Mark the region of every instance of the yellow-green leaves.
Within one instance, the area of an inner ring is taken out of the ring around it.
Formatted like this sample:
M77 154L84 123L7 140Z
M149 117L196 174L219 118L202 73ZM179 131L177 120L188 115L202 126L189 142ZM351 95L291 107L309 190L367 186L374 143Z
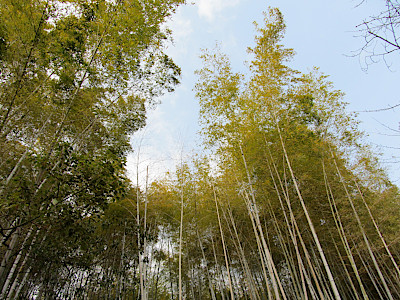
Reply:
M200 122L204 127L202 133L207 137L210 145L220 139L230 139L230 134L235 134L235 129L231 126L241 121L241 108L240 104L241 96L241 88L243 77L241 74L232 72L228 58L217 50L214 54L204 50L202 57L204 64L204 68L196 72L199 77L198 82L195 87L197 97L200 103Z

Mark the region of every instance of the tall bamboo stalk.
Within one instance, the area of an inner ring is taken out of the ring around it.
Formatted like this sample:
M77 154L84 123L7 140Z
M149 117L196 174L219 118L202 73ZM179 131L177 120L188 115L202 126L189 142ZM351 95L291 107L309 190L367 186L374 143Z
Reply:
M383 275L379 265L373 252L370 244L367 237L356 209L347 188L345 184L344 178L343 178L336 162L336 160L333 154L332 152L332 154L333 159L337 172L337 173L344 188L347 198L348 199L351 206L359 228L362 234L363 239L367 247L370 256L373 262L375 268L384 287L387 296L390 300L394 300L385 278Z
M286 300L286 296L282 286L279 279L273 260L266 242L264 236L261 223L259 219L259 215L256 201L251 181L250 174L248 169L246 160L241 146L239 146L244 164L250 190L250 195L252 200L250 212L254 215L254 219L257 226L262 244L262 249L263 249L267 264L267 269L268 267L270 273L272 284L276 298L280 300L280 296L279 289L280 291L284 300Z
M225 261L226 269L227 270L229 286L231 298L233 300L235 299L234 293L233 292L231 275L228 260L227 253L224 236L222 228L220 216L219 211L217 198L215 188L213 184L212 186L213 192L217 215L219 227L221 238L223 249Z
M334 220L336 226L341 240L354 273L361 290L364 299L369 299L359 274L354 258L352 254L350 245L349 244L343 227L338 209L330 186L328 181L324 163L322 163L327 196L331 209Z
M205 255L205 254L200 236L197 226L196 228L196 232L199 243L200 248L202 253L202 255L205 265L209 287L212 300L216 300L215 292L213 287L212 283L208 266L207 259Z
M183 234L183 226L184 206L183 183L183 174L181 174L180 185L180 197L181 203L180 214L180 218L179 239L179 276L178 280L179 296L179 300L182 300L183 297L182 292L182 254ZM183 171L182 168L183 164L181 159L181 171Z
M359 186L355 180L354 179L355 184L360 195L371 219L376 230L383 244L385 249L388 254L391 261L397 272L397 279L400 279L400 271L399 267L392 254L380 230L378 226L366 201L365 200L363 193L361 191Z
M317 299L317 295L306 271L298 246L297 239L298 238L305 256L307 264L310 268L311 274L316 286L318 294L321 299L323 298L323 294L317 277L314 270L314 265L311 263L310 256L304 242L292 209L288 191L284 189L284 185L280 176L277 168L272 158L272 155L270 154L271 159L271 163L275 172L282 192L288 208L290 219L292 225L290 225L286 217L284 205L283 201L278 188L276 184L272 170L270 169L271 178L273 179L274 186L283 212L285 217L286 222L293 244L295 247L302 276L304 276L305 280L302 284L304 289L304 296L307 297L307 291L305 288L305 281L309 289L313 298L313 299ZM290 229L293 227L293 230Z
M321 245L313 224L306 207L298 185L292 169L291 165L286 149L281 132L276 116L274 114L274 118L278 132L285 158L292 179L298 196L309 226L320 256L324 265L325 270L328 276L328 278L336 300L341 300L341 298L335 282Z
M2 290L0 295L0 299L4 299L7 293L7 290L11 281L12 280L16 269L22 256L22 252L24 251L25 244L26 244L33 230L33 227L31 227L28 232L22 244L18 253L9 272L6 280L4 284L3 285Z

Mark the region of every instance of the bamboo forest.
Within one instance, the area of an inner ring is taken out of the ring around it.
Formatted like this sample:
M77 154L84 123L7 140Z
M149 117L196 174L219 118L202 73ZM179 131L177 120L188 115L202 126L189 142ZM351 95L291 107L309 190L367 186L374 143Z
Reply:
M195 97L200 108L199 119L202 150L182 160L156 180L129 177L126 170L127 154L137 151L130 144L130 137L146 125L148 110L156 106L161 95L174 92L182 77L180 68L164 50L171 33L164 24L185 1L181 0L0 0L0 276L0 299L249 299L254 300L271 299L400 299L400 191L381 166L379 158L365 140L356 116L347 110L342 94L319 68L304 73L290 67L290 62L296 59L294 50L283 45L286 27L281 10L265 6L264 22L256 25L254 45L250 47L246 73L236 72L221 47L201 51L202 66L196 71ZM399 5L396 1L392 1L399 17Z

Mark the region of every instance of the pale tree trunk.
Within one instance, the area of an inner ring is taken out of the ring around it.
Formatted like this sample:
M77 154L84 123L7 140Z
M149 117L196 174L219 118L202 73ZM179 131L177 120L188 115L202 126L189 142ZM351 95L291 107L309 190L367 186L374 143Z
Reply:
M20 266L19 270L16 275L12 285L8 294L8 298L11 298L13 293L15 289L18 284L18 278L19 276L22 272L27 262L30 257L31 252L32 248L35 243L37 237L40 231L38 228L31 242L24 259Z
M270 300L272 299L272 294L269 285L268 275L267 277L265 262L266 262L265 253L262 249L262 247L258 231L255 222L252 210L250 203L250 201L247 194L242 193L242 196L245 202L249 215L252 225L253 229L256 239L258 251L260 258L265 285L267 290L268 298ZM269 267L268 268L268 269L270 276L274 276L273 275Z
M387 298L383 296L377 283L376 276L372 273L371 272L370 267L365 261L362 254L360 253L358 248L357 247L353 241L353 248L355 248L357 252L359 258L370 279L381 300L387 299Z
M2 283L4 274L3 276L9 260L17 242L19 237L20 228L17 228L15 233L12 236L9 247L8 248L3 257L0 267L0 277Z
M144 219L144 237L143 250L144 258L147 258L147 214L148 194L148 176L149 178L148 171L148 167L147 165L146 172L145 195L144 200L145 200ZM144 292L143 296L144 296L143 300L147 300L148 291L147 280L147 265L144 261L143 264L143 276Z
M286 210L276 182L270 164L268 163L269 172L273 182L275 191L277 194L282 211L284 215L285 222L293 244L295 249L297 261L298 263L301 282L301 286L303 290L303 299L308 300L308 294L307 292L306 281L311 291L311 295L313 296L313 299L317 299L314 291L311 290L312 286L311 282L305 269L300 253L297 240L295 231L296 226L291 226L287 216ZM278 176L278 180L279 180L282 191L286 198L288 198L284 190L281 179L276 169L275 164L273 164L275 170ZM290 205L290 201L287 201L290 217L293 224L296 222L293 215ZM294 278L298 281L298 277L294 269ZM272 212L274 216L276 215ZM293 263L293 268L295 268ZM295 227L293 230L292 227Z
M19 294L20 294L29 275L31 270L31 266L30 265L28 269L25 273L24 276L21 281L19 285L17 290L16 291L14 297L16 299L18 299Z
M261 223L259 219L259 215L257 205L249 172L243 150L240 145L240 149L243 160L250 189L250 195L252 200L250 212L253 213L255 222L257 226L260 236L263 248L267 263L267 267L270 273L275 295L277 299L280 299L280 295L279 290L281 291L281 294L284 300L286 300L286 296L282 286L274 263L264 236Z
M15 299L17 299L30 273L31 269L32 266L30 265L25 273L23 278L20 283L16 292L14 296ZM43 238L40 245L42 246L47 237L47 233L46 233ZM28 254L25 258L23 264L22 262L22 266L25 262L26 265L26 261L29 259L29 255ZM31 249L31 248L33 245L33 243L31 243L31 246L29 251L27 252L30 253ZM10 296L12 296L11 294ZM38 232L37 233L38 235Z
M279 204L280 204L287 228L294 247L295 249L298 266L298 268L300 275L300 283L298 283L299 280L297 274L294 262L287 262L292 265L293 272L292 273L294 278L298 284L298 289L297 293L301 293L300 287L301 285L303 297L304 300L308 300L308 296L306 282L310 289L313 299L317 299L314 291L311 290L312 286L310 279L305 269L300 253L295 232L294 231L296 230L291 228L296 226L291 226L284 206L283 201L281 196L272 171L270 164L268 162L268 167L274 186L275 191L279 200ZM277 223L276 216L271 207L270 209L272 214L276 223ZM289 205L289 210L292 222L295 222L294 217L292 219L291 209ZM283 193L285 193L280 178L279 179ZM278 231L280 231L279 226L276 226ZM301 297L298 294L297 297ZM289 256L289 252L287 255Z
M138 257L139 261L138 260L139 266L139 275L140 291L141 299L146 300L145 295L144 289L143 270L143 257L141 249L142 245L141 246L140 225L140 203L139 182L139 161L140 151L138 151L137 162L137 175L136 173L137 187L136 193L137 201L136 203L137 213L136 219L137 223L137 244L139 253Z
M335 242L334 238L333 238L332 234L331 234L333 242L334 245L339 258L341 263L342 267L344 270L348 279L351 289L353 292L353 297L358 300L360 300L359 295L358 297L358 292L349 273L346 265L345 264L344 260L343 260L339 249Z
M346 195L352 208L355 217L357 221L358 226L362 234L363 238L364 241L366 245L370 256L372 260L376 270L383 285L387 296L390 300L394 300L386 281L385 278L382 273L380 268L367 237L358 214L356 210L353 202L346 186L344 180L338 167L336 163L336 159L334 157L332 152L332 154L334 161L335 165L338 175L346 193Z
M271 162L276 174L288 208L291 222L293 227L293 231L288 231L292 233L291 235L294 244L297 248L297 244L296 233L299 240L305 256L308 267L309 266L311 274L318 292L320 299L324 299L324 295L321 289L318 278L315 273L315 266L311 263L310 256L303 239L296 220L292 209L288 191L284 188L282 180L279 174L276 166L273 160L271 154ZM299 263L304 274L307 284L314 299L317 299L317 296L314 290L313 286L310 281L302 259L298 250L297 249L299 258ZM278 197L281 203L282 210L285 211L283 203L281 198L279 194L279 191L275 185ZM271 177L274 178L273 174L271 169ZM292 227L288 225L288 229Z
M302 207L306 217L308 223L313 237L317 247L319 254L324 265L325 270L328 276L328 278L336 300L340 300L341 298L332 274L327 261L321 245L313 224L306 207L295 177L291 165L286 149L280 129L275 114L274 119L276 123L282 147L289 170L298 196Z
M168 241L168 261L169 275L170 285L172 300L174 299L174 295L173 280L172 273L171 262L170 257L173 257L173 250L170 241ZM170 246L171 248L171 256L169 255L170 253Z
M340 237L347 256L350 262L351 266L361 290L364 299L368 300L369 298L366 292L360 276L349 244L346 236L336 204L336 202L329 184L328 182L327 175L325 170L325 166L323 163L323 168L325 184L327 192L327 196L331 209L334 220Z
M391 261L397 272L397 279L400 279L400 271L399 267L392 254L378 226L365 199L356 181L354 181L356 185L358 191L369 214L369 215L380 238L385 248L385 249L389 256Z
M221 269L220 269L216 253L215 244L213 237L213 235L211 235L211 239L213 251L213 254L216 268L216 272L217 274L220 278L217 282L219 283L219 287L221 292L221 295L222 299L225 299L225 295L224 291L225 283L222 279L223 277Z
M196 227L196 231L199 242L200 248L202 253L203 261L204 259L207 275L208 280L209 284L209 287L212 299L212 300L216 300L216 298L213 286L212 285L212 284L209 272L207 260L206 258L202 244L202 242L197 228Z
M244 272L246 277L246 281L248 288L250 292L250 298L253 299L259 299L260 297L255 286L247 260L242 245L241 247L241 243L237 229L236 224L233 217L231 209L228 209L228 211L229 219L232 224L233 229L234 231L234 235L236 239L237 242L235 243L238 253L240 253L240 258L242 266ZM224 217L227 219L226 216ZM229 224L228 219L227 221Z
M13 264L9 272L6 280L4 284L3 285L2 290L0 295L0 299L4 299L6 295L9 284L10 284L13 277L16 269L22 256L22 252L24 251L24 247L30 236L32 232L33 228L31 227L26 236L21 246L18 254L15 259Z
M184 206L183 187L183 183L181 183L181 189L180 194L181 200L180 219L179 241L179 267L178 283L179 295L179 300L182 300L182 256L183 230L183 222Z
M224 254L226 267L228 276L229 286L230 290L231 298L233 300L235 299L232 287L232 283L231 278L229 265L228 261L227 254L224 237L221 223L218 206L217 198L215 190L215 187L213 186L214 199L215 201L217 215L220 233L222 241L222 243Z

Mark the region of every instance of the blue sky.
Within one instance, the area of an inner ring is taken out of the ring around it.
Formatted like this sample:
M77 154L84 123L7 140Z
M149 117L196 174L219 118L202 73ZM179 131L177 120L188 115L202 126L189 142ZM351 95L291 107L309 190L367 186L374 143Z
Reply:
M128 172L132 179L136 181L137 156L139 152L139 175L142 181L145 176L145 170L148 165L150 181L157 178L164 172L178 164L181 158L191 154L199 146L198 125L198 103L194 96L193 88L196 81L194 71L202 67L199 57L202 48L213 49L218 41L222 49L230 58L235 71L247 72L244 62L249 59L246 49L254 44L254 20L262 25L263 13L269 6L279 8L283 13L287 27L284 45L295 50L296 55L290 64L293 68L306 73L315 66L329 77L336 89L340 89L346 94L344 101L349 103L347 111L360 111L380 109L400 103L400 98L397 94L399 82L400 66L398 52L388 58L389 68L382 62L370 65L366 71L364 58L353 54L363 45L363 40L357 37L356 26L369 16L377 13L384 9L384 0L366 1L359 5L361 1L343 0L332 1L310 0L297 1L291 0L272 1L254 0L198 0L193 4L188 4L179 8L167 25L173 30L174 43L169 45L167 52L182 69L181 84L174 93L162 97L160 106L148 113L147 127L133 136L132 143L135 151L128 159ZM400 107L392 110L374 113L359 112L360 128L368 134L366 141L372 144L377 152L383 152L381 160L394 182L400 185L400 166L399 149L393 149L399 146L400 132L396 132L399 128Z

